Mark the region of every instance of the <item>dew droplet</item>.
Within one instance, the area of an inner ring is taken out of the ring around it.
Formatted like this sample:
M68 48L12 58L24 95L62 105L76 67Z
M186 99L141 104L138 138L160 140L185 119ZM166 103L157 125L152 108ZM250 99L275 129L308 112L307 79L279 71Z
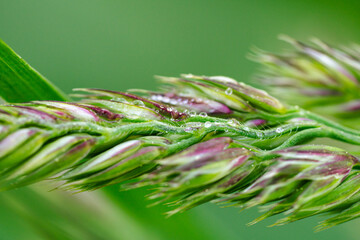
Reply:
M244 126L246 127L242 128L246 131L249 131L250 130L249 127Z
M184 105L188 104L189 102L189 100L187 99L185 99L182 101L179 102L182 103Z
M171 99L170 102L170 104L175 105L177 105L178 104L177 100L173 99Z
M230 121L229 119L227 123L231 126L235 126L233 127L240 125L240 124L237 120L233 119L230 119Z
M166 97L163 97L162 102L167 103L171 102L170 101L170 98Z
M227 88L225 91L226 95L231 95L233 92L232 88Z
M192 117L196 116L196 112L195 111L191 111L190 110L189 115Z
M121 98L115 97L117 98L112 98L111 100L120 102L124 103L128 103L128 101L126 99L122 98Z
M285 130L283 128L279 127L278 128L277 127L275 131L278 133L281 133Z
M198 114L200 115L198 116L203 117L207 117L207 113L203 112L202 112Z
M202 123L198 122L194 123L193 124L194 127L198 127L198 128L202 126Z
M160 95L152 95L151 98L152 100L157 101L162 101L162 96Z
M134 100L133 103L135 105L143 107L146 105L141 101L139 100Z
M263 133L259 132L258 133L257 131L256 136L261 139L263 137Z
M204 125L205 128L208 128L212 126L211 122L206 122Z

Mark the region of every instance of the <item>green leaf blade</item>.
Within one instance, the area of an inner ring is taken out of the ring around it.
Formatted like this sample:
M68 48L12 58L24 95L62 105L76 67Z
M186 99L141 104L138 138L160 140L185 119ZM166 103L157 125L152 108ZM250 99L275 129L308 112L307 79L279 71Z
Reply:
M0 38L0 95L3 100L13 103L18 102L23 102L35 100L51 100L66 101L70 100L65 94L39 73L28 64L3 41Z

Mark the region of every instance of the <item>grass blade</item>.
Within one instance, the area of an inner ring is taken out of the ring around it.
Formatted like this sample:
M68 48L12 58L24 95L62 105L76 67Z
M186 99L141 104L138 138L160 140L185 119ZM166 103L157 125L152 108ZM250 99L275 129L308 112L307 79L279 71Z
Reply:
M2 99L8 102L22 102L36 100L53 100L66 101L70 99L60 90L28 64L3 41L0 38L0 95Z

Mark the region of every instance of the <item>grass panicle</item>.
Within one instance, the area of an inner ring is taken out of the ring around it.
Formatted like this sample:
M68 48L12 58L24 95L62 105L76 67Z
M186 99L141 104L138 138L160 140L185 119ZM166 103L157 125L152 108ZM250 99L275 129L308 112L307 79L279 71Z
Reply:
M280 37L291 44L296 49L282 54L275 54L259 50L255 50L251 58L261 64L262 68L261 72L256 79L261 81L268 88L271 93L290 104L295 104L307 109L335 118L352 126L357 125L360 114L360 47L355 44L348 47L337 48L329 45L317 39L313 39L310 45L285 36Z
M275 223L279 225L322 213L330 213L334 215L319 226L319 230L355 218L360 213L356 204L360 191L358 160L355 156L340 149L322 145L302 145L311 140L322 137L332 138L355 145L360 145L360 132L340 125L296 106L287 105L263 91L227 77L210 77L187 74L177 78L157 77L164 84L160 91L133 90L124 92L96 89L75 89L82 94L73 95L81 99L75 102L41 101L0 105L0 187L3 191L28 185L43 180L59 181L58 188L75 191L93 190L120 182L123 190L139 187L148 186L156 190L149 197L157 202L171 203L174 207L169 215L184 211L210 201L246 208L260 205L266 212L252 223L280 213L287 214L285 218Z

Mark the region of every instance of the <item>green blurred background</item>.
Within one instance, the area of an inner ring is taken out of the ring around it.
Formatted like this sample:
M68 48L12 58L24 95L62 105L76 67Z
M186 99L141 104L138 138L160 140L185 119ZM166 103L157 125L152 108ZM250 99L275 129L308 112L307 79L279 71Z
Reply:
M277 52L287 46L276 38L281 33L303 40L316 36L327 42L347 44L354 42L360 43L360 2L347 0L340 1L330 0L275 1L263 0L244 1L226 0L217 1L203 0L153 0L149 1L131 0L61 0L0 0L0 37L35 68L67 93L77 87L93 87L117 90L125 90L129 88L143 88L154 89L157 85L152 75L177 75L181 73L190 73L204 75L227 75L242 81L249 81L258 67L245 58L253 46ZM75 235L69 238L90 239L287 239L358 239L360 230L357 226L360 222L356 220L320 233L313 233L312 227L322 219L316 217L281 227L267 228L276 219L271 219L251 227L244 226L258 214L256 209L240 213L234 208L221 208L209 204L168 219L163 216L166 207L147 208L148 201L144 200L145 190L118 192L118 187L114 186L98 192L73 196L28 189L19 190L0 194L0 239L54 239L47 231L57 231L60 239L66 239L62 225L75 232L84 227L96 228L97 221L110 227L102 230L104 234ZM81 216L73 217L74 211L90 200L95 203L89 207L83 207ZM81 199L80 204L72 206L72 198ZM64 220L64 214L71 217Z

